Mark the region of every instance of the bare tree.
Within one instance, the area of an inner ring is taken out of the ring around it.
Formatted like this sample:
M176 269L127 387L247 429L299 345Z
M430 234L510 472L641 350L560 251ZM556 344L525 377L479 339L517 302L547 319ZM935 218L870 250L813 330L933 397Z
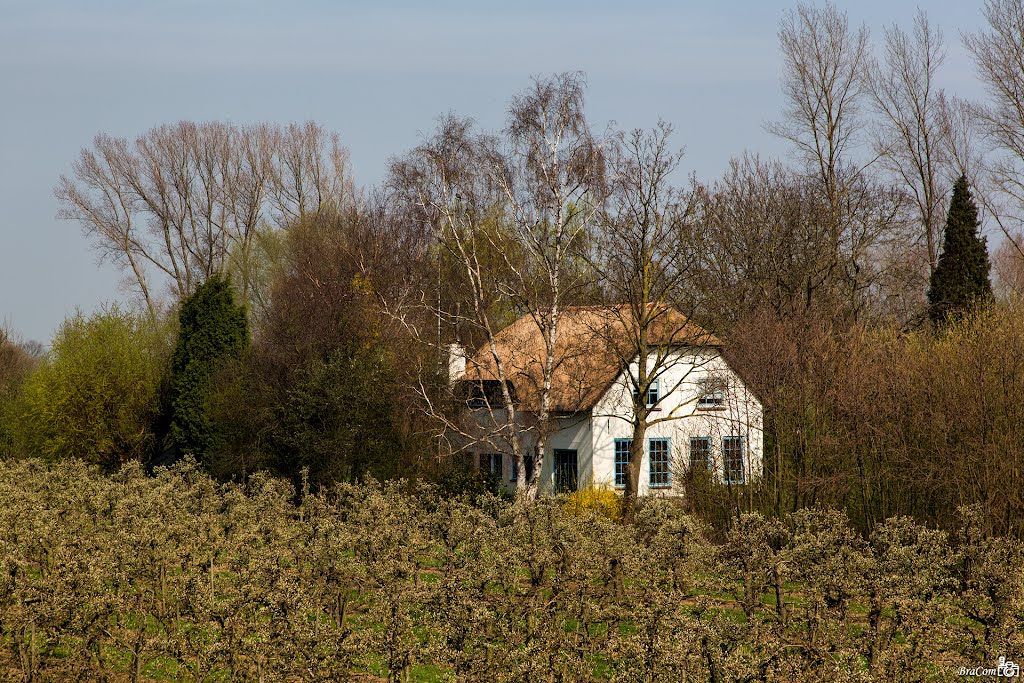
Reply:
M910 36L895 24L885 30L884 65L873 63L869 70L870 93L881 120L875 131L873 142L877 156L913 198L927 250L929 274L935 270L940 252L945 200L950 190L953 175L947 155L949 146L944 139L952 124L945 115L950 113L941 90L935 85L935 75L947 55L941 31L931 26L924 10L918 10Z
M632 395L630 406L632 432L624 485L625 510L630 516L637 496L646 431L654 425L683 418L688 412L685 402L663 412L658 405L661 398L680 391L684 385L693 383L692 374L701 367L701 348L718 344L713 337L680 312L694 310L691 276L701 255L695 195L671 184L683 154L668 147L672 126L662 121L654 130L618 134L609 145L610 197L599 217L599 229L590 262L606 299L616 304L599 310L595 317L595 346L606 347ZM655 385L659 388L658 400L650 401Z
M993 153L986 164L983 185L991 186L991 194L981 193L980 199L1005 236L1023 258L1024 246L1016 239L1020 226L1020 209L1024 204L1024 33L1020 30L1024 19L1024 3L1020 0L987 0L982 11L988 23L988 30L963 35L964 45L973 56L978 73L988 92L988 102L971 109Z
M907 318L909 313L920 309L921 291L908 303L907 272L920 273L927 263L911 263L905 227L905 199L903 193L869 180L864 173L849 188L844 210L844 239L838 241L830 221L831 213L815 181L778 163L748 155L731 161L729 169L719 181L699 193L699 217L703 236L702 259L690 278L704 294L698 302L703 319L711 320L716 329L729 329L758 310L767 309L777 318L790 318L811 312L831 318L861 316Z
M230 271L244 297L249 298L254 287L254 246L259 233L280 228L296 217L351 201L352 188L346 153L335 135L310 122L303 125L238 127L227 124L181 122L152 129L134 141L98 134L91 149L83 149L70 176L62 176L54 192L61 204L60 217L78 220L101 255L128 270L127 281L136 290L152 314L158 310L161 298L157 281L166 280L175 301L186 297L213 273Z
M785 13L780 25L779 38L786 65L783 88L786 105L783 121L769 125L768 130L794 144L807 167L820 181L832 211L838 215L850 175L848 154L859 142L859 136L864 125L860 115L865 89L863 70L868 51L868 32L865 26L851 32L846 15L829 2L821 8L799 3L796 8Z
M939 92L939 111L942 121L942 139L945 146L945 155L948 166L956 178L965 176L973 188L980 189L979 174L983 166L983 156L978 137L978 124L974 105L965 99Z
M863 278L870 272L862 259L870 250L865 238L875 234L876 230L864 230L865 222L851 213L864 202L851 196L866 186L863 171L866 165L855 157L856 150L863 142L864 119L861 114L867 89L864 74L868 56L868 31L864 26L851 31L846 15L829 3L820 8L800 3L795 10L786 11L780 25L779 38L786 65L783 88L786 105L783 120L768 126L769 131L793 143L804 164L807 175L814 180L827 208L825 224L831 234L832 268L841 273L845 281L843 289L850 313L855 317L860 313L859 295L870 286Z
M552 382L559 359L559 324L562 309L582 283L572 261L596 213L602 194L602 149L590 133L583 110L584 82L581 74L567 73L536 81L512 101L504 137L474 134L468 121L448 117L435 137L392 168L394 181L404 189L435 233L439 243L460 267L462 283L469 290L469 310L437 310L447 324L468 328L483 342L484 352L470 359L469 375L495 382L502 407L491 412L495 429L480 436L447 418L443 428L502 452L509 452L521 472L527 472L526 457L533 456L532 478L518 480L527 499L537 497L547 438L554 428ZM493 305L499 300L508 303L516 314L527 314L543 342L536 357L524 358L521 365L509 362L499 345L500 320L495 319ZM513 381L528 381L532 386L528 397L513 391ZM439 417L444 412L428 406Z

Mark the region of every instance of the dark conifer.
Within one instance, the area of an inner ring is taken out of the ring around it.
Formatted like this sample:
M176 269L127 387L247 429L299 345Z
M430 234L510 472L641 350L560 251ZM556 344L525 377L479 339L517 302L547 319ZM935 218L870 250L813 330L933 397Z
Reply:
M179 316L180 331L172 359L170 436L178 455L193 454L201 461L217 443L218 435L208 410L208 398L214 374L228 358L238 356L248 345L248 327L244 309L235 302L233 287L227 280L219 276L213 276L182 304Z
M946 321L950 316L968 309L972 306L991 297L990 268L985 239L979 233L978 211L970 192L966 178L962 175L955 183L944 232L944 245L936 269L931 275L928 296L930 317L934 323L939 324Z

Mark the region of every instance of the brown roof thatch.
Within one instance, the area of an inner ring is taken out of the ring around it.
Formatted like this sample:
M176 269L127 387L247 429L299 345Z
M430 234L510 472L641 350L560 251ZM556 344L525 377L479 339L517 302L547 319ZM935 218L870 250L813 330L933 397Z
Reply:
M593 307L566 307L559 315L552 381L551 411L569 413L591 409L620 374L624 364L636 358L639 332L634 311L627 305ZM495 336L495 344L506 377L512 384L522 409L539 411L545 357L544 334L540 326L541 319L527 314ZM647 343L649 347L668 346L681 347L722 346L717 338L672 307L650 308L648 310ZM465 379L470 381L497 380L499 376L490 346L484 345L467 362Z

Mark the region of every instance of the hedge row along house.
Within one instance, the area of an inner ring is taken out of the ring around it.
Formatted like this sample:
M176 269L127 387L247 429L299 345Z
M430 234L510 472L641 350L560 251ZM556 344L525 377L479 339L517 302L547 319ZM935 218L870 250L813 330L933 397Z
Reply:
M514 490L524 474L529 482L539 461L538 491L544 495L606 484L624 489L638 406L646 425L639 459L637 495L679 495L686 473L700 467L723 484L743 486L761 475L763 465L763 412L761 403L723 358L721 341L676 310L664 307L645 328L641 339L628 307L613 307L567 307L560 312L550 376L548 421L538 421L547 353L544 326L531 314L520 318L471 355L456 343L451 346L449 377L465 408L460 430L461 444L471 466L495 474L509 490ZM526 473L520 470L511 439L520 439ZM639 348L647 349L647 362L641 370ZM538 458L536 443L543 442L543 457ZM512 399L512 421L505 402Z

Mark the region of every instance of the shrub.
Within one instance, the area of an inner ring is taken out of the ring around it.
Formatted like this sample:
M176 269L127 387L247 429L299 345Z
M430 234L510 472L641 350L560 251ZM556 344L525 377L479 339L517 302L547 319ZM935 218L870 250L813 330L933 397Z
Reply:
M166 328L144 318L122 311L116 306L88 318L80 314L64 322L54 339L51 352L25 382L19 402L19 438L28 450L50 459L78 458L111 470L130 459L146 461L152 454L156 441L153 427L158 410L158 390L167 360Z
M0 326L0 457L12 452L18 419L17 413L17 397L26 378L37 363L38 358L23 345L16 342L4 327Z
M623 498L606 482L599 482L566 494L563 503L563 508L567 514L576 517L586 517L596 514L619 523L623 517Z

